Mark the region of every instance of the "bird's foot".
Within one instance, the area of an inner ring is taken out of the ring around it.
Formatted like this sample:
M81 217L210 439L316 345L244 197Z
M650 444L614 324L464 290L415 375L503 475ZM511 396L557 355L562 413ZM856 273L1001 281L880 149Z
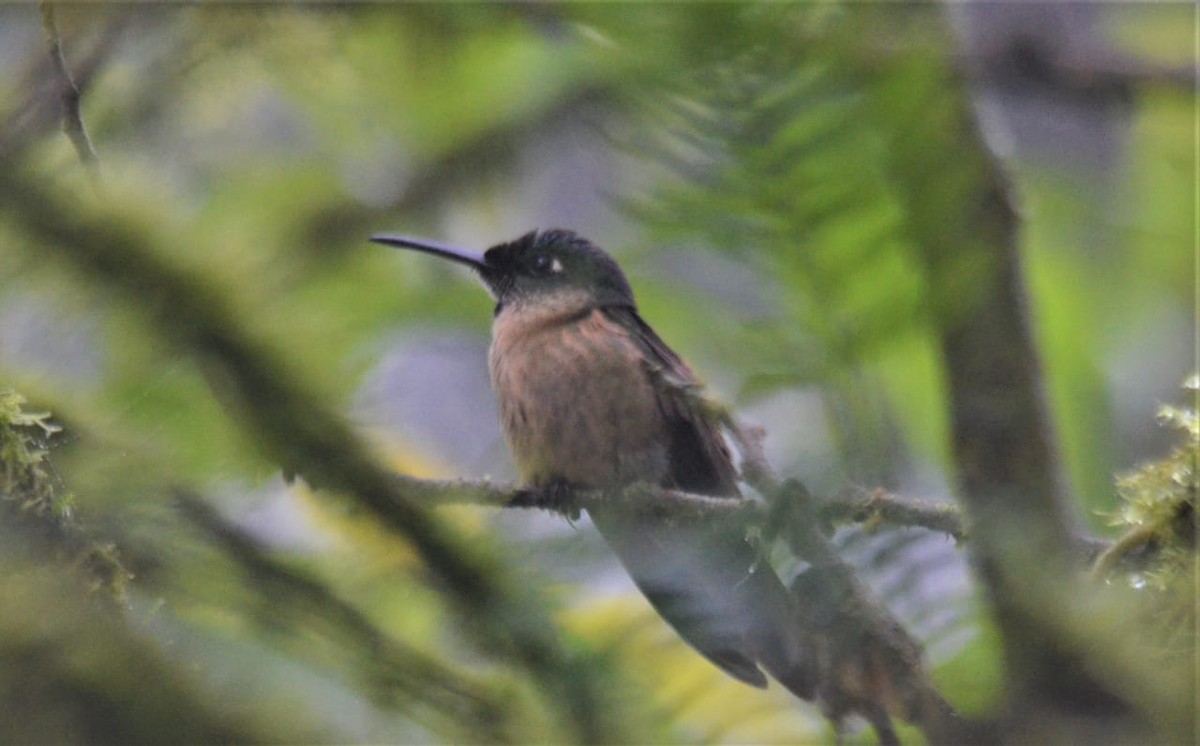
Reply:
M573 488L563 480L555 480L541 486L526 488L516 492L509 503L509 507L537 508L557 513L573 521L580 517L581 510L576 502Z

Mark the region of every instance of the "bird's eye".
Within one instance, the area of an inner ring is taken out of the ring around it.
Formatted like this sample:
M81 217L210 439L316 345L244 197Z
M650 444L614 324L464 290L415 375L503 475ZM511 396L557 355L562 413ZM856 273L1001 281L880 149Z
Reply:
M562 264L558 259L546 254L537 254L531 261L531 268L534 274L541 275L546 275L562 271Z

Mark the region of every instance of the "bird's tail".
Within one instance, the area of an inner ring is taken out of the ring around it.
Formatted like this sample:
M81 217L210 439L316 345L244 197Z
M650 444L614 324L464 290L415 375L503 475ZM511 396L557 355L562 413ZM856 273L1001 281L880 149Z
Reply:
M768 685L759 665L799 698L812 699L816 688L816 658L806 641L794 600L771 568L761 561L739 530L671 524L642 517L635 519L616 510L592 509L591 518L647 600L687 643L728 674L755 687Z

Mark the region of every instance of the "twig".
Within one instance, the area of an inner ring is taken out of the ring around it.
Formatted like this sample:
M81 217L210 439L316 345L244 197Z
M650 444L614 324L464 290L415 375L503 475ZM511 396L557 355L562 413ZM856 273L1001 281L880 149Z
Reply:
M771 526L780 526L793 551L813 566L798 577L791 588L802 610L823 609L822 613L805 614L806 629L817 646L822 667L818 696L828 717L837 725L848 715L860 714L872 724L882 744L898 743L890 718L894 713L919 726L931 743L951 743L959 734L958 715L931 683L922 664L922 648L882 604L877 603L821 532L816 517L823 503L814 500L799 480L782 481L764 455L764 430L738 422L726 407L710 407L710 412L719 415L742 455L742 473L747 482L766 497L772 508Z
M1065 43L1057 47L1051 39L1036 41L1021 35L1005 44L953 60L957 67L977 79L995 86L1020 87L1041 86L1061 97L1085 95L1098 96L1129 95L1137 90L1156 87L1191 93L1196 82L1196 71L1189 65L1172 65L1150 61L1108 50L1070 50Z
M968 531L961 511L956 505L902 497L879 489L872 489L856 486L848 486L834 496L818 501L817 513L826 522L860 522L870 525L881 523L897 526L917 526L947 534L960 543L968 539Z
M775 521L784 527L784 537L797 555L807 560L813 567L798 577L792 588L803 610L810 610L805 621L820 648L823 667L819 697L828 716L836 723L851 714L860 714L872 724L884 744L895 738L889 716L898 715L920 727L931 743L951 743L961 739L959 716L934 686L924 669L922 648L882 604L876 601L822 533L814 517L819 504L799 481L787 479L772 493L774 511L785 514Z
M718 519L729 520L740 517L748 521L761 514L762 505L755 501L717 498L661 488L648 483L637 483L618 490L571 490L559 489L544 491L531 490L484 480L426 480L398 474L393 476L395 492L416 503L429 506L470 505L501 508L533 508L546 510L570 517L598 503L610 504L619 503L626 510L660 518L667 518L682 522L693 522Z
M54 70L59 82L59 93L63 110L62 129L73 145L87 171L93 187L98 191L102 183L98 158L88 135L82 119L80 107L81 93L72 76L63 53L61 36L58 29L54 4L45 0L40 0L41 19Z
M625 511L649 512L679 520L727 520L734 518L782 531L793 551L813 566L791 588L804 612L801 622L822 663L819 687L822 706L832 722L839 723L848 715L861 714L869 720L883 743L897 743L890 714L897 714L919 726L932 743L951 743L961 734L959 717L932 684L923 668L921 647L886 609L876 602L819 529L818 511L829 505L829 512L859 516L868 505L900 524L933 526L961 540L966 535L955 510L864 490L849 492L826 503L814 500L799 481L782 481L766 458L763 446L764 430L737 421L728 408L701 395L697 387L687 386L686 393L706 414L726 428L742 456L742 477L768 500L772 516L764 516L761 506L753 501L710 498L636 484L617 493L593 491L557 492L540 501L535 494L462 481L431 483L400 476L407 491L420 490L420 500L436 499L444 503L467 501L505 507L541 507L572 515L596 500L623 500Z
M1148 547L1152 547L1161 540L1162 525L1157 524L1135 526L1096 554L1091 569L1091 576L1095 579L1103 579L1136 552Z
M487 480L430 480L394 475L398 491L421 504L433 506L466 505L501 508L538 508L568 516L597 502L623 501L628 510L685 521L742 518L748 521L761 520L766 513L761 502L747 500L734 500L665 489L646 483L638 483L617 491L583 490L545 494ZM921 527L944 533L961 542L969 537L957 506L900 496L883 490L851 486L829 498L810 497L816 515L824 522L884 523L897 527ZM734 440L748 447L743 451L742 473L747 482L761 491L778 492L781 486L765 461L759 459L751 442L758 438L755 428L745 428Z
M610 507L617 501L625 511L679 521L736 521L782 531L793 551L813 566L792 589L800 603L804 632L821 652L820 700L826 713L836 724L852 713L864 715L877 730L882 743L897 743L889 713L899 714L922 728L931 742L952 742L957 735L958 717L936 690L923 670L921 647L870 594L824 536L813 516L825 504L812 498L798 481L781 482L762 451L763 430L735 422L722 407L710 408L729 430L743 458L743 477L769 500L771 518L759 502L693 495L641 483L616 491L558 489L541 493L473 481L425 481L397 475L398 490L425 504L477 504L508 508L544 508L570 517L600 501ZM906 514L915 525L938 524L939 507L890 496L885 511L899 523ZM832 502L835 511L862 513L863 500ZM950 519L942 518L948 533L960 538L965 532Z
M782 485L781 480L767 459L763 445L765 438L765 429L740 422L727 414L723 422L733 439L742 458L741 468L743 477L747 482L765 495L776 494Z

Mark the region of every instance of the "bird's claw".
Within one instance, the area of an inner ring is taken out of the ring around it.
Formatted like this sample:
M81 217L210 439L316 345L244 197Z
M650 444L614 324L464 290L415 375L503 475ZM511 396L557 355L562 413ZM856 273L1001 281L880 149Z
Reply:
M574 491L567 483L560 481L554 481L544 486L527 488L517 491L509 502L509 507L537 508L557 513L572 521L576 520L580 517L581 509L576 503Z

